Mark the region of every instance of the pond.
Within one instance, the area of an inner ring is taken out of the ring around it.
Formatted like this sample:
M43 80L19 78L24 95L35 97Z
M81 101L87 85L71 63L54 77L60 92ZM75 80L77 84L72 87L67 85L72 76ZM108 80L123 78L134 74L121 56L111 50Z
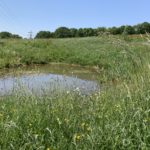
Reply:
M98 74L95 70L95 69L76 66L67 65L53 64L54 65L34 66L15 69L9 69L1 71L0 82L0 96L11 95L12 93L19 92L27 92L36 95L50 95L55 92L69 92L73 91L78 92L85 95L90 94L98 90L99 90L100 87L97 80L98 76Z

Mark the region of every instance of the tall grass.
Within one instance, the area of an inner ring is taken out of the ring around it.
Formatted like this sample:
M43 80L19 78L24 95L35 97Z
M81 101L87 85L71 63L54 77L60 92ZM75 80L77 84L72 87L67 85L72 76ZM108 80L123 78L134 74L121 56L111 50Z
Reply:
M77 40L68 39L56 41L51 41L53 44L58 41L56 49L63 45L64 49L60 48L59 52L63 51L63 55L59 55L62 57L68 53L68 56L64 62L75 63L79 59L87 64L85 65L99 65L100 79L104 88L101 91L89 96L85 96L67 92L62 95L56 94L55 96L39 98L33 95L21 95L21 93L15 94L9 97L4 97L0 98L0 149L23 149L56 150L77 149L89 150L110 149L139 149L146 150L150 149L150 63L149 59L150 49L149 45L142 45L142 43L126 42L119 39L88 39L75 39ZM42 41L33 41L29 44L39 44L39 47L42 47ZM24 58L25 51L15 50ZM59 56L58 51L51 56ZM32 53L28 51L26 53L31 57ZM40 53L45 56L46 52L43 47L43 49L44 53ZM37 47L37 53L41 52ZM30 41L25 41L23 43L27 43ZM49 52L46 54L50 57ZM73 47L72 43L76 43ZM79 47L83 47L82 48L78 50ZM95 59L98 61L94 63ZM31 51L34 49L33 46Z

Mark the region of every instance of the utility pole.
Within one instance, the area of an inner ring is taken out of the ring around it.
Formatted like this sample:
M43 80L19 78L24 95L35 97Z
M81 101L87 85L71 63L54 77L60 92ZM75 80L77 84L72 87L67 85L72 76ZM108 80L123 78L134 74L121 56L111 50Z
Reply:
M32 39L33 33L31 30L29 33L28 31L29 37L29 39Z

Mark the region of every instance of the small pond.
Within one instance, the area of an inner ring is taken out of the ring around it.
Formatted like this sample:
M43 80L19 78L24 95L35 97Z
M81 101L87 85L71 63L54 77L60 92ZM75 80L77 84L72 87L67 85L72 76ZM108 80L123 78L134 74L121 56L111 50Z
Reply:
M19 92L27 92L36 95L42 95L44 94L49 95L57 91L58 92L68 92L75 91L85 95L90 94L98 90L99 90L100 87L97 80L98 76L98 73L94 70L96 69L86 68L77 66L63 65L54 64L52 65L36 66L26 67L14 69L8 69L1 71L0 82L0 96L11 95L12 93Z

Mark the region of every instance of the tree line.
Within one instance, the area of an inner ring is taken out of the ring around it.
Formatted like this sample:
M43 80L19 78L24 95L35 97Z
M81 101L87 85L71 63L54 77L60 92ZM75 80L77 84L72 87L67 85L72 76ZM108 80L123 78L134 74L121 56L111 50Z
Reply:
M141 34L150 33L150 23L146 22L132 26L130 25L125 25L118 27L112 27L108 28L104 27L92 28L78 28L80 29L73 28L61 27L57 28L54 32L46 31L40 31L36 34L35 39L39 39L54 38L63 38L80 37L84 37L97 36L101 35L105 33L107 34L118 35L124 34L128 35L137 34ZM1 39L6 38L22 38L21 36L14 34L12 34L8 32L0 32L0 37Z
M119 27L110 27L112 28L100 27L95 29L91 28L80 28L78 29L74 28L60 27L55 30L55 32L46 31L42 31L38 32L35 38L62 38L79 37L83 37L98 36L104 33L112 34L113 35L126 34L130 35L135 34L141 34L150 33L150 23L146 22L132 26L128 25L124 25Z

